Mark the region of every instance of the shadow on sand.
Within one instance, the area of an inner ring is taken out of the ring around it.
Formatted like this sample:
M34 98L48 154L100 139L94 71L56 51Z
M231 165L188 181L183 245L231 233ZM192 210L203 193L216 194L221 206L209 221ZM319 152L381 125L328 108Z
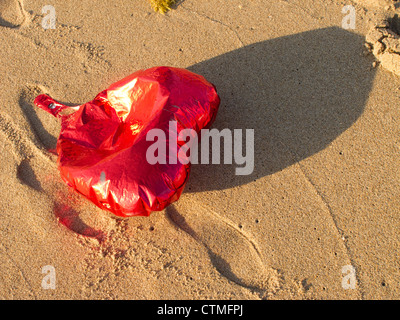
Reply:
M324 149L359 118L362 113L372 85L375 73L371 68L370 58L362 56L364 38L340 28L329 27L252 44L192 66L188 69L203 76L215 85L221 98L221 106L213 127L219 129L254 129L255 136L254 149L254 170L252 174L243 176L235 175L236 164L230 165L193 165L186 192L193 192L224 189L248 183L254 180L281 170Z

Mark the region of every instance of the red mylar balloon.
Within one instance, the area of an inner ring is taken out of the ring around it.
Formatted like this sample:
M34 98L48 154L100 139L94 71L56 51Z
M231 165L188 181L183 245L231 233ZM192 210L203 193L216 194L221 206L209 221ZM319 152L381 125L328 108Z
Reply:
M168 161L172 150L174 157L184 143L176 138L183 129L192 129L198 134L202 128L208 128L215 119L220 101L214 86L201 76L184 69L165 67L155 67L150 69L138 71L114 84L97 95L94 100L77 107L68 107L43 94L36 97L35 104L55 116L61 118L61 131L57 142L58 164L61 176L66 183L101 208L106 209L119 216L149 215L153 211L159 211L179 198L187 181L190 170L190 163L183 164L179 161ZM162 130L165 134L165 141L156 141L166 143L166 163L150 163L146 157L147 150L155 143L156 139L147 141L147 133L153 129ZM176 123L174 134L171 134L171 122ZM75 112L65 114L68 109ZM179 146L174 150L173 145Z

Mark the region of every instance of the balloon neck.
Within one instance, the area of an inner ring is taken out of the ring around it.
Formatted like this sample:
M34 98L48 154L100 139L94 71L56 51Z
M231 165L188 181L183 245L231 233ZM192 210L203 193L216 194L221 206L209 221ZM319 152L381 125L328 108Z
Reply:
M37 96L34 101L35 105L56 117L59 117L65 115L65 110L72 109L70 110L75 112L78 107L73 107L67 106L55 100L49 96L45 94L40 94L42 95Z

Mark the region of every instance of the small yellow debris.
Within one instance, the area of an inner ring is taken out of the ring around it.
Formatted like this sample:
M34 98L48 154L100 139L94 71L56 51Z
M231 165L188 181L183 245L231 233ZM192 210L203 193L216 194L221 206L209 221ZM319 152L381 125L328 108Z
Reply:
M170 8L175 4L176 0L150 0L150 2L154 10L157 12L164 14L168 11L172 9Z

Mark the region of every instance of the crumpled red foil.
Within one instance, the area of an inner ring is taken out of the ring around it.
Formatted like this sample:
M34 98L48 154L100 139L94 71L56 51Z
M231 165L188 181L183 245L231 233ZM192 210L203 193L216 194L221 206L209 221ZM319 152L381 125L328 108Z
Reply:
M146 151L155 141L147 141L146 136L150 129L160 129L165 133L167 150L170 145L177 145L177 154L184 141L170 141L170 121L177 121L177 133L171 136L176 140L182 129L194 129L198 135L201 129L207 128L213 123L219 107L220 99L214 86L203 77L184 69L162 66L139 71L113 84L107 89L101 92L91 101L80 106L72 107L66 106L43 94L35 98L35 105L61 119L61 130L57 143L58 167L62 178L66 183L102 209L106 209L119 216L126 217L140 215L148 216L152 211L160 211L179 198L188 179L191 163L183 164L179 161L175 163L151 164L146 160Z

